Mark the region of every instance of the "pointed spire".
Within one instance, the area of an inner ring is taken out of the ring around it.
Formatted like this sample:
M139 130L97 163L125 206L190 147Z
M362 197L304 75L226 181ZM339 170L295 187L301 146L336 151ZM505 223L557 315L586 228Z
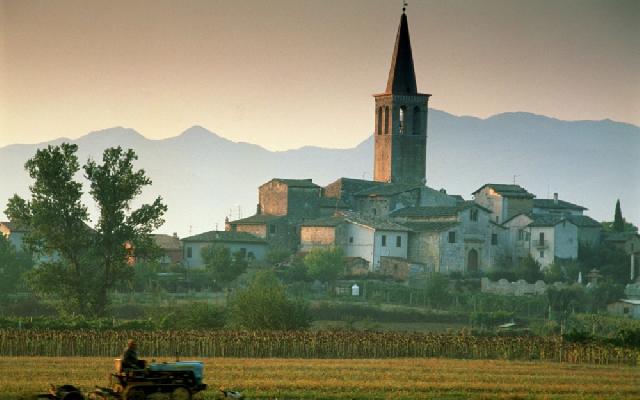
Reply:
M386 89L385 93L390 94L417 94L417 88L408 26L407 18L403 8L403 12L398 30Z

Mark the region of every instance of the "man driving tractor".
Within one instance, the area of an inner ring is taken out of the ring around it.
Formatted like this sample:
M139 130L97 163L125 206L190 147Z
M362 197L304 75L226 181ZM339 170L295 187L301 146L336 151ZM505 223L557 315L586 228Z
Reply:
M122 370L139 369L144 369L145 365L144 360L140 360L138 359L136 350L137 346L135 339L129 339L127 343L127 348L126 348L122 357Z

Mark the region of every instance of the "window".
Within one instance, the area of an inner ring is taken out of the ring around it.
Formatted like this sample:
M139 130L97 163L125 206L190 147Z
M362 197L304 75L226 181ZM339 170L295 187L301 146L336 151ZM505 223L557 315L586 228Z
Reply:
M402 134L404 133L405 127L405 120L406 108L405 106L401 106L399 110L399 133Z
M377 120L376 131L378 135L382 134L382 107L379 107L377 111Z
M542 258L544 258L544 251L540 251L539 253L539 257Z
M416 106L413 111L413 134L415 135L419 135L420 133L421 124L420 111L420 107Z
M473 221L478 221L478 210L474 208L470 210L470 220Z
M519 230L518 233L518 240L520 240L521 241L525 239L525 232L523 230Z
M494 233L491 236L491 244L494 245L498 245L498 235Z
M398 235L396 238L396 247L402 247L402 237Z
M188 247L186 248L187 252L187 258L192 258L192 247Z
M456 233L455 231L451 231L449 232L448 233L448 242L451 243L456 243Z
M276 225L269 225L269 233L271 234L275 234L276 232Z
M377 213L377 211L374 207L372 210L372 214L375 216Z
M381 238L381 246L384 247L386 246L386 235L382 235Z
M353 238L351 235L349 238L349 243L352 244L353 242Z
M545 237L544 232L540 232L539 234L539 238L540 244L543 244L545 239Z
M389 117L389 107L387 106L385 107L384 120L384 133L387 134L389 133L389 122L390 124Z

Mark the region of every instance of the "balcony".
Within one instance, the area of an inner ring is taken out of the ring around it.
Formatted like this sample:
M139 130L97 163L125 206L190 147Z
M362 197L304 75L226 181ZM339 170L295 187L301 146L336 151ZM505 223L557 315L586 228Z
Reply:
M533 246L540 249L549 247L549 241L547 240L533 240L532 243Z

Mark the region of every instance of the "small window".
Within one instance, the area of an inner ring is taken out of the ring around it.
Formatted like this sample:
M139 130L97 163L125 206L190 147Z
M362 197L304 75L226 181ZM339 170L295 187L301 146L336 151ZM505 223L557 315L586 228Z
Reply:
M540 251L539 253L539 257L542 258L544 258L544 251Z
M623 313L625 314L629 314L629 307L624 307L623 309Z
M349 238L349 243L352 244L353 242L353 238L351 235Z
M192 247L187 247L187 258L192 258Z
M402 238L401 236L397 236L396 239L396 247L402 247Z
M269 225L269 233L272 234L276 233L276 225Z
M519 230L518 233L518 240L520 240L521 241L525 239L525 232L523 230Z
M478 221L478 210L476 209L471 209L470 212L470 220L473 221Z
M456 243L456 232L454 231L450 231L448 234L448 242L451 243Z
M377 211L374 207L372 210L372 214L375 216L377 213Z
M494 245L498 245L498 235L494 233L491 236L491 244Z
M381 238L381 246L384 247L386 246L386 235L382 235Z

